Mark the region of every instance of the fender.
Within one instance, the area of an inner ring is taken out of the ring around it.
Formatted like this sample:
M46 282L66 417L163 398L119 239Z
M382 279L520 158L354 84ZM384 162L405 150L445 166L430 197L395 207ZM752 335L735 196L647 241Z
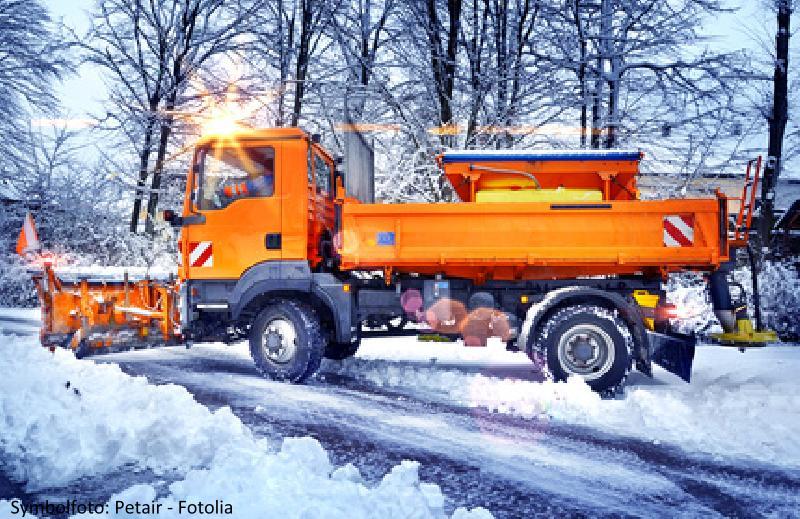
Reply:
M347 343L351 341L354 326L358 324L353 314L353 298L351 293L344 290L344 284L329 273L313 273L311 291L318 301L327 306L331 313L335 328L335 342Z
M548 292L543 300L533 305L528 311L520 335L519 344L524 346L526 352L530 355L533 349L536 331L543 318L549 314L551 310L577 304L585 304L595 301L604 306L619 310L620 316L629 327L634 345L633 355L636 362L636 368L651 377L652 375L649 341L641 312L636 305L628 301L622 296L616 293L588 287L571 286L561 288Z
M301 261L270 261L257 264L246 271L236 283L227 298L233 320L239 319L244 309L255 299L269 293L293 292L307 294L309 298L327 307L333 317L335 339L340 342L349 342L351 336L352 308L351 295L343 290L343 283L331 275L312 273L307 262Z
M228 303L233 319L238 319L245 307L257 297L268 292L283 291L295 291L310 293L312 276L307 262L301 261L267 261L251 266L238 280L228 296Z

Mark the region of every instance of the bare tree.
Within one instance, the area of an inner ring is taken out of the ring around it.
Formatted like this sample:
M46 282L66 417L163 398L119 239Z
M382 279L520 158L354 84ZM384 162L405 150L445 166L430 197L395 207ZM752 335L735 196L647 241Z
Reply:
M737 81L747 77L738 66L738 55L704 49L705 43L700 31L702 21L726 11L716 0L682 0L675 2L660 0L598 0L572 3L565 11L558 2L551 2L546 10L548 32L544 37L550 44L535 53L540 59L577 77L577 108L582 146L586 143L589 123L587 111L591 111L591 147L616 147L622 139L630 139L657 116L665 116L663 123L676 127L696 121L700 112L710 117L729 104Z
M357 2L342 2L334 6L334 13L331 19L332 36L336 41L346 66L344 73L345 89L366 91L377 70L379 54L387 36L386 29L395 4L394 0L362 0ZM346 103L345 108L349 113L350 120L361 120L368 96L362 93L354 102Z
M772 105L767 113L769 131L768 154L762 182L761 204L759 219L759 232L762 246L769 246L774 222L774 209L775 187L781 172L784 136L788 120L788 80L789 58L790 21L793 6L791 0L775 0L774 5L776 13L777 29L775 39L775 52L772 101Z
M255 41L253 50L246 58L260 74L256 83L263 85L265 77L273 83L275 95L274 126L299 126L309 88L311 68L320 57L320 42L333 13L341 2L330 0L266 0L255 14L252 32Z
M156 153L148 196L146 229L151 232L158 201L162 172L175 119L174 112L180 108L193 77L214 58L240 48L243 43L239 38L247 32L253 13L259 9L259 2L251 2L247 6L221 0L100 0L85 49L89 61L102 67L109 73L110 101L116 109L109 115L123 127L133 124L137 130L133 134L138 142L139 166L137 185L129 229L136 233L147 179L151 172L152 154Z
M67 59L67 46L57 41L56 31L45 8L39 0L0 0L0 142L0 146L7 155L16 152L16 144L21 140L18 136L26 131L26 121L32 109L44 112L52 110L58 103L51 90L52 82L62 77L69 63Z
M411 42L405 39L403 43L414 43L411 49L401 49L400 53L405 54L412 50L418 51L420 59L424 53L428 67L415 66L429 79L426 86L431 89L435 99L436 120L430 122L441 129L441 143L453 143L453 138L449 135L455 128L454 95L458 65L459 41L461 31L463 0L433 0L415 1L411 0L404 3L400 22L411 36L420 32L425 35L424 40Z

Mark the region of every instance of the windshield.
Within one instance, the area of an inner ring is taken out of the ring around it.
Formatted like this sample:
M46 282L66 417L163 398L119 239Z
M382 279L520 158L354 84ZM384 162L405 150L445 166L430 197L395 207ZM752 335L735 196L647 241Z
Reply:
M274 192L274 148L267 146L252 147L238 146L210 146L199 149L196 161L199 191L198 206L200 210L220 209L241 198L266 197L272 196Z

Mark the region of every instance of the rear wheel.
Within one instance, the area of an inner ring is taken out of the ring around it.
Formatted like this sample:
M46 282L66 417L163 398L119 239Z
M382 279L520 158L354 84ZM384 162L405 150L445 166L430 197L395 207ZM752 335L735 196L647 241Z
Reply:
M311 307L299 302L283 299L271 301L256 317L250 331L250 352L256 366L265 377L275 380L297 383L302 382L318 370L326 346L326 342L321 331L319 319Z
M581 376L593 390L600 392L613 392L621 386L630 368L630 352L631 339L627 326L608 309L591 305L582 305L564 308L555 312L542 326L537 337L536 346L540 353L546 358L548 369L556 381L562 381L571 376Z

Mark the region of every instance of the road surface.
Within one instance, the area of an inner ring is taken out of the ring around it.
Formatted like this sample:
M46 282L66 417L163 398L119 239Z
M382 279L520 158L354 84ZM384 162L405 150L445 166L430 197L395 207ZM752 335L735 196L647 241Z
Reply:
M183 385L201 403L211 408L227 406L255 432L278 443L282 437L312 435L324 445L336 466L353 462L369 482L375 482L404 458L422 462L421 479L438 484L447 498L448 513L460 506L483 506L499 517L572 516L580 517L693 516L758 517L769 514L788 517L800 515L800 473L783 468L685 452L676 447L613 434L544 418L527 418L470 407L409 388L389 389L338 373L334 363L306 385L290 385L268 381L256 373L244 343L232 346L200 345L189 350L179 347L108 354L85 362L115 362L128 374L146 377L151 383ZM163 490L171 478L123 471L102 478L83 480L69 489L52 489L29 496L20 485L0 476L0 498L55 498L79 494L86 499L103 499L133 483L159 481ZM484 366L454 362L441 368L483 372L495 376L535 379L539 374L525 364ZM16 315L18 333L31 333ZM632 385L647 383L634 375ZM382 362L404 364L397 359Z

